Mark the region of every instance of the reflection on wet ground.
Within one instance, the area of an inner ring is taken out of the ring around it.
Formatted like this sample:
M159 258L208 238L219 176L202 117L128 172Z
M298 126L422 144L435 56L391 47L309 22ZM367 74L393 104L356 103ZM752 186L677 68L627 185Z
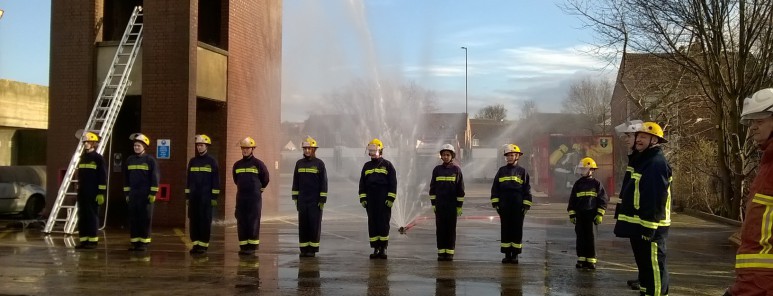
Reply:
M403 236L392 228L388 260L370 260L364 211L347 197L328 197L320 252L316 258L298 258L297 229L292 213L263 220L260 249L256 256L239 257L235 225L215 226L210 252L202 256L192 256L187 253L188 236L180 229L155 229L150 250L144 253L128 253L128 234L120 230L107 230L101 238L98 250L74 251L75 239L59 235L43 236L35 229L0 228L0 295L106 295L110 294L175 295L187 294L222 295L252 294L275 295L609 295L639 295L636 291L628 290L625 281L636 277L634 262L628 241L612 236L613 219L609 215L599 227L598 247L599 261L597 271L579 271L575 269L574 231L566 216L564 203L536 204L526 219L524 249L519 265L501 265L499 249L499 221L488 207L487 184L469 184L464 216L459 220L456 253L454 262L436 262L435 227L431 216L422 219ZM668 242L671 279L671 295L721 295L733 279L734 248L726 239L736 228L674 213L672 232Z

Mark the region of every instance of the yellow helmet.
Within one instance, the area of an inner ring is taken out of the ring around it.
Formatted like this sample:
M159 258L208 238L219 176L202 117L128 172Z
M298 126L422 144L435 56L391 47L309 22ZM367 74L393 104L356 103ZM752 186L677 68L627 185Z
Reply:
M514 144L506 144L503 149L503 155L505 155L505 156L509 153L514 153L523 154L518 146Z
M369 142L368 145L374 145L380 150L382 150L384 147L382 141L377 138L375 138Z
M256 144L253 138L249 137L246 137L239 142L239 146L242 148L255 148L256 146Z
M307 136L307 137L302 143L302 148L318 148L318 145L316 140L309 136Z
M129 139L133 141L136 141L144 143L146 146L150 146L150 138L145 135L141 133L134 133L130 135Z
M212 143L211 138L204 134L202 134L194 136L195 144L204 144L211 145Z
M580 162L579 167L584 168L597 169L598 167L596 161L589 157L585 157L587 158L583 158Z
M656 136L659 140L659 143L665 143L669 142L664 138L664 132L660 125L654 122L644 122L638 131L639 132L645 133Z
M90 132L85 132L81 137L81 141L84 142L97 142L99 141L99 137L96 133Z

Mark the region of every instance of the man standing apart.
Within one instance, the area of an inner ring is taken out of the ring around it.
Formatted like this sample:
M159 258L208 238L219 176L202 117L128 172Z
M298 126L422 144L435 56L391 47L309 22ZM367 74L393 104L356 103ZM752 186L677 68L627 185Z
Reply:
M672 174L671 169L662 151L661 144L666 142L662 128L655 122L645 122L635 134L635 149L639 152L634 162L628 165L632 167L631 180L621 189L621 204L614 232L618 237L625 237L630 239L635 259L637 263L641 295L668 295L669 284L668 273L666 266L666 241L670 224L670 210L671 203L670 186Z
M129 208L130 240L132 246L128 249L131 251L145 251L151 240L150 236L153 207L158 189L159 179L159 172L157 163L154 157L150 156L146 151L150 144L150 139L145 135L141 133L134 133L129 137L133 142L133 150L135 154L128 157L125 162L123 170L125 175L124 191Z
M81 138L84 145L84 152L81 157L78 167L78 229L80 237L80 244L74 248L79 249L95 249L98 243L98 237L97 235L99 220L98 216L99 206L103 204L105 199L106 185L106 168L104 158L96 152L96 146L99 140L98 135L92 132L85 132Z
M217 206L217 198L220 192L219 180L219 169L217 161L208 153L208 148L212 143L211 138L204 134L196 135L194 139L196 152L196 156L189 160L187 178L187 186L185 190L188 207L188 213L190 229L190 238L193 244L192 250L188 251L192 254L203 254L207 252L209 246L212 218L213 207Z
M326 170L324 162L316 157L315 153L318 146L317 141L308 136L302 143L303 153L303 158L297 161L294 169L291 195L298 212L299 241L300 257L314 257L315 253L319 251L321 231L322 213L325 204L327 200L327 179Z
M237 222L237 227L240 250L239 255L253 255L259 246L260 221L262 208L262 193L269 182L269 174L268 170L262 161L254 157L253 153L257 143L251 137L247 137L239 142L243 159L236 162L233 166L233 178L237 188L235 215Z
M491 193L491 199L492 207L496 210L500 217L501 227L501 238L500 251L505 254L505 258L501 262L506 263L518 264L518 257L522 250L523 226L525 215L532 205L532 195L530 189L530 183L529 176L525 169L517 164L518 160L523 154L518 146L514 144L506 144L503 150L507 165L500 167L494 178Z
M736 256L736 279L734 284L725 295L744 296L769 295L773 289L773 88L767 88L756 92L752 97L745 99L741 116L742 123L749 126L748 134L763 154L759 166L759 170L750 188L746 203L745 219L742 224L741 235L741 243Z

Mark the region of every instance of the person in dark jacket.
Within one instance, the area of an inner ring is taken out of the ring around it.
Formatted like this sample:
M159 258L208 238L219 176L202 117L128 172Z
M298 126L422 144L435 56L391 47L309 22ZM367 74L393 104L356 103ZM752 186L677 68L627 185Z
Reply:
M598 167L596 163L592 158L587 157L582 159L577 168L577 172L583 176L574 183L570 196L567 209L569 216L570 222L575 225L575 232L577 237L576 248L578 258L575 268L595 269L595 265L597 261L595 247L596 228L593 226L601 224L607 207L608 199L603 186L597 179L593 178L593 173Z
M494 178L491 193L491 199L492 207L496 210L500 217L501 227L501 240L500 249L505 256L501 263L509 263L518 264L518 257L522 250L523 224L525 216L532 204L532 197L528 174L525 169L517 164L518 160L523 154L518 146L513 144L507 144L504 148L504 153L507 163L505 166L500 167Z
M253 153L257 143L251 137L247 137L240 141L240 145L243 158L234 163L232 172L234 181L237 188L235 214L237 221L237 227L240 250L239 255L253 255L259 246L260 222L262 207L262 193L269 182L269 174L268 170L262 161L254 157Z
M87 132L82 135L81 140L83 142L84 150L78 166L78 193L77 197L78 215L78 229L80 237L80 244L74 248L79 249L96 249L99 240L97 233L99 226L99 206L104 203L107 188L106 183L106 168L103 156L97 153L96 149L99 139L98 135L92 132Z
M629 165L632 167L631 180L627 182L621 192L622 201L614 231L616 236L630 239L638 269L638 278L641 288L642 295L667 295L669 288L669 280L666 262L666 241L670 224L670 207L671 203L670 184L672 180L672 172L660 145L667 142L662 129L656 122L645 122L636 133L635 148L639 153Z
M452 144L444 144L439 152L443 163L435 167L433 170L430 182L429 195L433 210L435 214L438 255L438 261L452 261L455 253L455 248L457 217L461 216L465 193L464 190L464 183L461 168L454 163L455 155L455 150Z
M302 142L303 154L303 158L297 161L293 173L292 191L291 195L298 212L299 243L300 253L300 257L314 257L319 250L320 244L321 228L322 216L324 207L327 200L327 177L325 165L323 161L317 158L315 153L318 146L317 141L310 137Z
M395 169L390 161L386 160L382 156L384 145L379 139L373 139L367 146L367 150L371 160L364 164L361 173L359 185L359 197L361 205L366 209L368 217L368 228L370 245L374 250L373 254L369 255L371 259L387 259L387 255L386 250L388 245L391 215L391 209L396 199L397 180Z
M189 253L194 254L202 254L207 252L209 245L212 221L213 207L217 206L217 199L220 193L220 186L219 167L215 158L208 154L208 148L212 143L211 138L204 134L195 135L194 139L196 152L196 156L189 160L187 174L186 200L188 204L188 214L190 229L190 236L193 246Z
M625 142L627 151L627 166L622 181L621 191L631 179L631 173L634 171L631 165L638 154L638 152L635 148L635 133L640 129L643 122L640 120L629 120L615 127L615 130L619 137ZM633 290L640 291L640 284L638 280L639 279L627 280L627 285ZM617 219L619 211L618 210L621 206L622 202L618 201L615 208L614 218Z
M133 148L135 154L128 157L124 163L123 171L125 177L124 190L129 208L130 240L132 246L128 249L131 251L145 251L151 240L151 224L153 211L153 207L158 189L159 179L159 169L155 158L150 155L146 151L150 144L150 139L145 135L141 133L135 133L130 136L130 140L134 141Z

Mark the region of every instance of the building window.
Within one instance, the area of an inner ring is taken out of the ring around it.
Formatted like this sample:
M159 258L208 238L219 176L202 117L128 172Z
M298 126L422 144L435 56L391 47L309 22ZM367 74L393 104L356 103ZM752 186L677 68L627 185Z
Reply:
M479 139L475 138L473 138L472 141L472 146L474 147L478 147L479 145Z

